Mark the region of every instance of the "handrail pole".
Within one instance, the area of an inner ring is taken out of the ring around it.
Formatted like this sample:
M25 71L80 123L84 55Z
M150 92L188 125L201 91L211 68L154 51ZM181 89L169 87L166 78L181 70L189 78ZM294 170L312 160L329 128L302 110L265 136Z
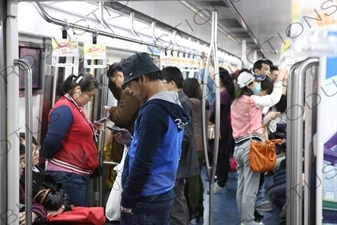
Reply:
M315 72L313 69L311 76L306 75L305 80L305 94L310 98L305 98L305 103L308 107L305 111L305 133L304 150L305 154L304 169L305 178L304 193L304 224L313 224L314 220L310 222L310 211L311 205L315 203L310 199L311 190L313 190L311 186L312 185L311 180L312 175L311 172L311 160L313 156L311 150L310 146L312 145L312 135L313 117L312 109L313 111L312 103L312 99L318 95L313 95L314 86L313 88L315 77ZM316 63L312 63L313 68L319 66L319 62L318 58Z
M29 65L26 61L19 59L14 60L14 65L18 66L24 69L25 77L25 123L26 121L25 128L25 216L26 224L32 224L32 197L31 199L32 191L32 183L33 185L32 178L32 135L30 131L32 128L32 72Z
M293 142L293 132L292 123L289 119L289 118L293 119L293 112L289 106L293 106L293 92L297 90L296 89L294 85L294 81L295 73L296 72L298 67L304 61L300 61L292 65L292 66L289 71L289 75L288 80L289 80L287 90L287 100L288 108L286 114L287 112L287 127L288 127L286 135L286 156L287 154L286 161L286 167L287 171L292 171L293 165L293 151L291 151ZM287 209L286 224L290 224L291 219L290 214L291 216L291 207L293 198L292 195L293 192L289 191L292 187L291 181L292 177L292 173L287 173L286 176L286 189Z
M203 83L202 88L203 92L202 105L202 119L203 135L204 153L205 157L206 169L209 182L211 179L211 167L209 162L207 144L207 140L206 136L207 132L207 127L205 127L206 123L205 119L206 111L206 100L209 93L206 92L207 88L209 73L210 58L212 46L212 44L211 43L211 47L208 53L208 57L207 57L204 75ZM207 120L208 122L208 117Z

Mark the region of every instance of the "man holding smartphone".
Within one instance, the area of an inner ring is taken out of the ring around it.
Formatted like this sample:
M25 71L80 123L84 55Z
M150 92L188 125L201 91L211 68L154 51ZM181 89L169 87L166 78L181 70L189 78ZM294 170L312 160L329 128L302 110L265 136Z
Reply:
M176 92L167 91L162 81L163 76L159 68L155 65L150 56L146 53L137 53L124 60L121 65L124 73L124 83L130 88L130 93L144 102L135 123L135 129L133 138L127 138L128 132L122 130L114 137L129 146L128 153L125 161L122 179L122 185L123 189L121 201L121 224L141 224L168 225L171 217L174 198L174 193L173 189L176 177L176 173L181 153L181 145L184 132L184 127L189 121L188 115L181 105Z
M122 69L120 63L113 63L109 68L107 72L107 77L109 78L109 82L108 86L111 92L118 102L118 106L113 106L108 108L109 114L109 119L114 122L115 126L121 127L128 130L132 135L134 131L134 124L141 106L142 102L131 94L128 87L123 86L124 77ZM124 150L124 146L116 141L112 137L111 144L106 147L108 152L110 153L110 160L114 162L120 163ZM109 167L108 180L108 184L112 187L116 174L112 167Z

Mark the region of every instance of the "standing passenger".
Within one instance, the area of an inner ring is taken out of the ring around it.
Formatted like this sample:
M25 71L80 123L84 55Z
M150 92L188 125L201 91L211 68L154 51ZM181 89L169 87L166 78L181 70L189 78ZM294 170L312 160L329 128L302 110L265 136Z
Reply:
M184 132L184 127L189 121L188 116L178 100L178 93L167 91L162 82L163 76L159 68L155 65L150 56L146 53L137 53L124 60L121 65L124 75L124 82L129 88L131 93L144 102L137 119L135 123L134 135L132 138L129 132L123 128L119 133L115 134L115 138L125 145L129 145L128 153L125 162L122 177L122 184L123 190L121 198L121 224L137 224L168 225L171 217L174 198L174 193L173 189L180 157L181 153L181 145Z
M220 87L220 136L218 148L218 153L216 171L216 175L218 180L214 186L214 194L222 194L227 192L227 184L229 168L229 157L230 153L229 151L230 139L232 135L232 130L230 122L230 108L235 95L234 84L232 79L229 73L226 69L219 67ZM209 120L211 123L215 124L215 105L216 99L214 99L211 105L211 114ZM210 147L210 151L213 156L214 144L214 140L209 140Z
M183 85L183 77L181 71L176 67L165 67L162 71L164 78L164 84L167 90L177 92L180 101L187 112L191 122L185 127L183 139L181 147L182 151L177 172L177 175L174 189L175 197L174 202L173 213L171 219L171 225L185 225L189 223L189 213L187 204L184 193L185 189L185 179L196 176L200 174L196 149L196 144L194 135L194 131L192 117L192 105L187 95L182 91Z
M138 112L141 106L141 101L135 97L131 94L128 87L122 89L124 78L122 70L120 63L114 63L108 68L107 75L109 79L109 88L113 95L118 101L118 105L110 107L109 112L109 117L111 121L113 121L116 126L126 128L133 136L134 130L134 123L138 115ZM116 141L112 139L112 144L108 150L111 155L110 160L119 163L122 157L124 149L124 146ZM111 187L116 175L115 170L111 170L108 172L113 174L107 179Z
M234 158L237 162L238 184L236 198L241 220L246 225L264 224L261 222L255 222L254 213L255 202L259 186L260 178L260 173L252 171L249 166L249 162L248 160L250 148L250 137L258 141L262 141L264 138L261 126L262 116L261 109L265 106L274 106L279 100L282 93L282 80L287 72L285 69L279 70L279 75L274 84L273 92L270 95L262 96L253 95L256 94L257 83L254 75L248 72L242 72L238 77L237 83L240 88L240 92L232 105L231 112L233 135L235 142ZM248 117L248 107L250 112Z
M98 156L98 152L95 145L95 137L101 125L91 123L85 113L84 107L94 96L97 92L99 87L98 81L91 74L83 73L77 76L71 74L64 82L60 91L60 99L56 102L49 115L49 124L48 129L43 146L43 156L49 160L46 170L58 182L63 184L63 188L69 195L71 202L76 206L89 206L90 188L90 176L99 165Z
M200 174L202 168L205 157L202 133L202 91L199 83L196 78L186 78L183 83L183 89L184 93L188 96L192 104L192 117L194 128L194 134L196 142L196 149L198 157L199 169ZM202 180L200 175L201 174L195 176L187 178L187 188L189 209L190 219L197 218L197 222L199 218L203 216L203 195L204 189ZM205 114L204 116L205 120L205 128L207 127L209 116L209 104L206 99ZM205 149L208 149L207 145ZM208 145L208 142L205 143Z

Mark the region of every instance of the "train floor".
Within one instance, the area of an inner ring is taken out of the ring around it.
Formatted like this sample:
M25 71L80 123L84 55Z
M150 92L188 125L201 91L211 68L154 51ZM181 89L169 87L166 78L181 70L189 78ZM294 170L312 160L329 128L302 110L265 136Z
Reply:
M236 193L237 181L235 178L235 173L231 172L230 171L228 181L228 190L226 193L218 195L214 195L214 204L213 225L240 225L240 219L238 211L236 204ZM198 224L195 219L191 221L189 225L209 225L209 196L207 193L209 189L209 184L206 180L206 169L202 169L202 179L203 177L205 191L204 192L204 216L200 220ZM273 212L263 212L264 216L263 223L266 225L279 225L279 211L274 208ZM265 186L266 190L271 186L272 182L272 177L265 177ZM119 222L107 222L106 225L119 225ZM267 190L265 195L266 199L268 198Z

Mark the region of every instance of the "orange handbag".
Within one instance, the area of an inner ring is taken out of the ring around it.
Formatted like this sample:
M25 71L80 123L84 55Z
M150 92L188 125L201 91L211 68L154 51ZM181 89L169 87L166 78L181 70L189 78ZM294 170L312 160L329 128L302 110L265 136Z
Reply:
M271 140L268 139L267 131L265 131L265 127L263 121L262 122L262 127L265 138L262 142L257 141L253 140L250 132L250 142L249 161L249 165L251 170L257 172L266 172L274 169L276 165L276 148L275 144L281 143L281 139L277 139ZM248 112L249 128L250 126L250 98L248 98Z

